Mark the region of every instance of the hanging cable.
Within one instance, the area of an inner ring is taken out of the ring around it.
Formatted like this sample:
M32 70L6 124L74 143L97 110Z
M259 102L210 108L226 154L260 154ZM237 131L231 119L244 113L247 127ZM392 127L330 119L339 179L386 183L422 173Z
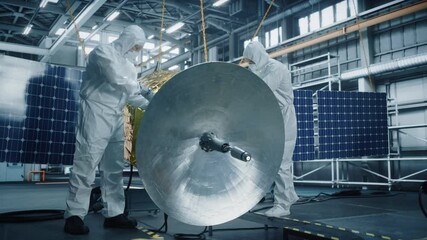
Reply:
M274 2L274 0L271 0L270 3L270 4L262 19L255 32L252 38L250 39L252 40L257 36L260 29L268 14Z
M367 57L368 54L367 54L364 43L363 38L362 32L360 28L360 21L358 13L356 6L356 4L354 0L352 0L354 11L355 9L356 23L358 26L359 40L361 45L365 63L368 75L368 78L370 82L371 89L375 92L374 83L372 77L371 71L370 70L369 63Z
M162 0L162 8L161 23L159 37L159 51L157 57L157 64L155 70L156 71L160 69L161 60L162 48L162 43L163 29L164 23L165 5L165 0Z
M425 194L427 194L427 181L425 181L420 187L418 193L418 199L420 208L425 217L427 218L427 212L425 208L423 203L423 199L422 195Z
M206 226L201 232L196 234L184 233L178 233L174 234L174 239L179 240L202 240L206 239L206 236L203 234L208 231L207 230L208 227Z
M168 216L165 212L164 215L164 220L163 224L160 228L156 229L149 229L149 231L151 231L155 233L167 233L168 229ZM164 227L164 231L163 229Z
M201 13L202 23L202 32L203 38L204 52L204 56L205 62L208 62L207 48L206 37L205 29L204 14L203 0L200 0Z
M71 18L72 22L72 23L74 26L75 31L80 44L81 45L84 58L86 59L87 57L85 49L85 47L83 39L80 38L80 36L77 24L75 22L75 18L72 12L71 7L69 1L70 0L66 0L67 8Z
M270 4L265 13L256 30L254 34L251 39L251 41L257 36L259 31L265 20L267 16L268 15L271 8L273 6L274 0L271 0L270 3ZM242 66L243 62L243 58L242 58L238 64Z

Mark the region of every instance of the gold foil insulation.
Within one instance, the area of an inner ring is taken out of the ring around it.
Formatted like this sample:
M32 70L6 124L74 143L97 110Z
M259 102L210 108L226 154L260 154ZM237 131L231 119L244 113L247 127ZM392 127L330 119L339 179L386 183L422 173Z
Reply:
M123 108L124 116L124 132L125 136L124 145L124 157L131 165L136 166L136 155L135 150L136 138L138 131L139 125L142 119L144 114L144 110L140 108L134 107L128 104ZM137 80L140 82L140 83L150 88L152 91L157 92L163 84L164 84L169 80L176 74L178 73L177 71L162 70L156 71Z

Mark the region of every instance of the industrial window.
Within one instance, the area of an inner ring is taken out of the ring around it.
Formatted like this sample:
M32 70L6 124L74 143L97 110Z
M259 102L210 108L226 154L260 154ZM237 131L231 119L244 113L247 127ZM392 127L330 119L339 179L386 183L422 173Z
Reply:
M320 16L319 12L315 12L307 16L300 18L298 22L299 24L300 33L301 35L318 29L320 28Z
M311 14L310 15L310 19L309 17L310 23L310 29L308 30L312 31L316 30L320 28L320 16L319 12L315 12Z
M298 19L298 24L300 32L300 35L305 34L309 32L314 31L318 28L332 25L334 22L338 22L342 21L346 19L350 16L355 16L358 11L357 0L343 0L332 6L327 7L318 12L311 13L310 15L302 17Z
M336 21L338 22L343 20L347 18L347 1L341 1L335 5L336 7Z
M266 48L278 45L278 44L281 40L282 32L282 28L280 27L278 28L272 29L272 30L265 33L265 46Z
M94 41L99 42L100 40L100 34L96 34L94 35L89 39L92 41Z
M332 25L334 21L333 8L333 6L331 6L326 8L321 11L321 25L322 27Z
M170 48L171 43L169 42L163 42L161 48L162 46L162 52L169 50L171 47ZM160 47L160 45L159 45L155 47L150 50L151 53L155 53L157 50L157 53Z
M64 33L65 29L64 28L60 28L56 31L55 35L62 35Z
M270 36L269 32L265 32L265 46L267 49L270 45Z
M280 43L281 37L281 30L282 28L280 27L278 28L276 28L270 31L270 46L274 46L278 45L279 41Z
M300 35L305 34L309 32L308 21L308 16L306 16L301 18L300 18L298 22L299 23Z
M155 44L150 42L147 42L145 43L143 48L146 49L150 50L155 48Z
M358 11L358 9L357 0L348 0L349 2L350 16L355 16Z
M179 49L177 48L175 48L171 50L170 53L178 55L179 53Z
M251 43L251 39L247 39L249 40L244 41L244 48L246 48L246 47L249 43L250 41ZM259 39L257 35L253 40L254 41L259 41L257 40Z
M118 40L118 35L109 35L107 39L108 41L108 43L110 43L116 40L117 38Z

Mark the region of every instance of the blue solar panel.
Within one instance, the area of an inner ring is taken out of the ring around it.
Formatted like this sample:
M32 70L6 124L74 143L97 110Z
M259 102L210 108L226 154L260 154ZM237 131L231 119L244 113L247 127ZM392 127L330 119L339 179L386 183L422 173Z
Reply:
M294 104L296 112L297 118L297 139L293 156L293 161L308 160L314 160L314 132L313 109L313 92L309 90L298 90L294 92Z
M82 77L82 71L80 70L41 63L5 56L0 56L0 75L8 77L1 78L0 101L0 161L29 163L72 164L75 147L75 126L78 108L78 93ZM381 93L335 92L319 91L318 96L319 130L319 158L335 158L386 154L388 152L386 106L386 95ZM313 104L312 91L298 90L294 93L294 102L297 118L297 139L293 157L294 161L315 159L314 138Z
M0 75L3 75L0 102L0 161L28 163L72 164L74 151L75 135L75 124L78 108L78 95L83 71L79 70L46 64L5 56L0 56L0 65L5 67L0 70Z
M319 91L317 95L318 99L319 139L319 158L339 158L384 155L388 153L387 111L386 104L386 93L353 92Z

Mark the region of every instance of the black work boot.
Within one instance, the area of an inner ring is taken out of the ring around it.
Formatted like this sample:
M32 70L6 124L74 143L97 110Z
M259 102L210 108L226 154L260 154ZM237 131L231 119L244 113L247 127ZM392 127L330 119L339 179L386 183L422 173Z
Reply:
M75 235L84 235L89 233L89 228L86 226L81 218L77 216L72 216L68 218L67 217L64 227L64 231L67 233Z
M137 225L137 221L131 218L129 218L123 214L121 214L114 217L109 218L105 218L104 223L104 227L107 228L119 228L128 229L135 228Z

